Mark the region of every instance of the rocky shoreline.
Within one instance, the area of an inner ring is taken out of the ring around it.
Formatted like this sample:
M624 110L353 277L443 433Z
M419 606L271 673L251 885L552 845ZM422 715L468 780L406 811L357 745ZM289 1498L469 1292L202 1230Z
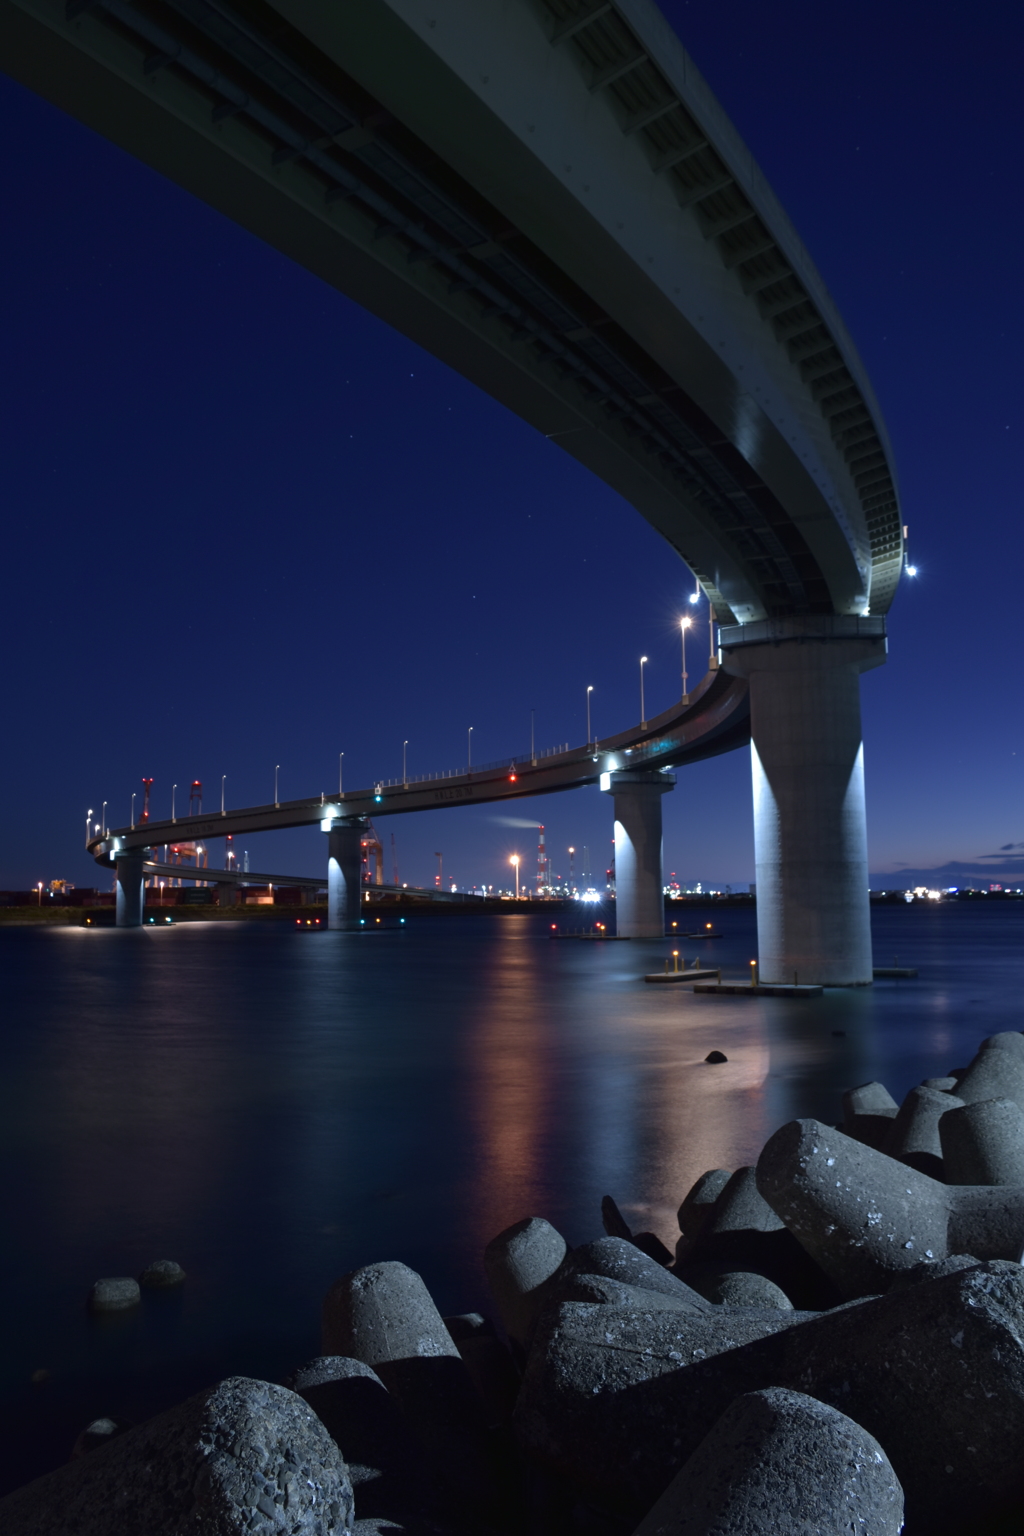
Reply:
M398 1261L372 1264L338 1279L323 1300L321 1353L279 1385L233 1376L134 1429L101 1419L82 1430L69 1463L0 1500L3 1536L336 1536L397 1531L416 1536L571 1536L846 1536L927 1536L1024 1528L1024 1034L1009 1032L986 1039L971 1064L914 1088L899 1107L880 1083L847 1092L841 1126L794 1120L770 1137L754 1168L706 1171L682 1201L674 1256L653 1233L632 1234L610 1196L602 1204L604 1236L573 1250L544 1218L530 1216L492 1239L484 1258L499 1328L477 1312L442 1319L420 1277ZM118 1277L96 1282L89 1303L98 1310L138 1305L138 1282ZM142 1275L144 1285L183 1284L178 1266L161 1260Z

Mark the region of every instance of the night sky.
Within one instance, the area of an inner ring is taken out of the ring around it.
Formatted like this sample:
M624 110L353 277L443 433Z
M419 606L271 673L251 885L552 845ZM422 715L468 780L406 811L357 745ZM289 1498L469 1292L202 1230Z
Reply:
M98 875L82 848L86 811L107 799L110 825L123 825L143 775L154 777L154 815L169 815L171 784L202 778L209 810L226 773L229 805L271 801L277 762L282 800L336 787L340 750L348 788L400 774L406 737L410 774L465 765L468 726L476 764L526 748L534 709L538 748L586 739L585 688L599 737L639 719L639 656L646 653L647 714L666 708L680 693L678 619L693 583L688 571L633 509L538 434L349 300L2 75L2 414L4 778L0 889L63 876L88 886ZM748 143L820 268L867 366L892 436L917 581L905 580L890 617L890 661L862 683L872 881L947 883L1024 878L1024 698L1021 687L1021 195L1023 11L1008 3L831 6L663 0L665 12ZM744 750L683 771L665 806L666 869L683 880L744 887L754 877L749 754ZM493 807L380 819L388 879L393 830L402 881L430 882L438 848L459 885L507 882L510 853L532 860L537 834ZM597 789L520 803L509 815L546 825L554 870L567 873L566 847L588 845L595 872L610 856L611 804ZM319 873L326 862L321 834L312 830L247 840L253 869ZM691 680L703 673L706 603L687 657Z

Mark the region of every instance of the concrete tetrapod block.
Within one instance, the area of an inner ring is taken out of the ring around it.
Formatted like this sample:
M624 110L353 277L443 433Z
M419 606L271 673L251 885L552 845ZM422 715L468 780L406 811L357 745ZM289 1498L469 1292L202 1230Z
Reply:
M670 1299L634 1290L628 1305L564 1302L543 1314L535 1335L512 1425L523 1449L572 1482L586 1498L636 1520L653 1502L706 1431L710 1419L696 1405L692 1437L683 1451L679 1423L689 1379L683 1367L737 1348L815 1315L764 1309L742 1311L703 1304L704 1311L671 1305ZM715 1403L715 1416L727 1405Z
M724 1262L693 1265L686 1270L687 1284L713 1304L740 1308L765 1307L783 1311L794 1311L792 1301L780 1287L761 1273L740 1270Z
M683 1237L692 1240L696 1238L715 1204L732 1176L728 1169L712 1169L704 1172L687 1193L678 1210L678 1226Z
M95 1313L113 1312L129 1310L139 1305L141 1298L139 1283L133 1277L111 1277L96 1280L90 1290L87 1303L89 1310Z
M845 1414L802 1393L780 1388L770 1388L739 1396L721 1416L635 1532L635 1536L795 1536L855 1532L862 1536L898 1536L903 1528L903 1490L879 1442Z
M564 1298L563 1287L573 1284L580 1276L601 1277L641 1290L665 1295L677 1305L688 1306L697 1310L707 1310L708 1304L679 1278L631 1244L618 1238L606 1237L574 1249L565 1261L549 1294L548 1306Z
M234 1376L0 1500L0 1528L6 1536L54 1536L58 1531L90 1536L130 1533L136 1536L235 1536L344 1536L354 1518L352 1489L341 1453L315 1413L293 1392L265 1382Z
M420 1276L400 1262L392 1261L365 1266L340 1277L326 1293L322 1313L322 1346L324 1354L347 1356L372 1367L399 1407L451 1490L477 1506L493 1495L479 1401L462 1358Z
M978 1100L960 1108L956 1102L938 1124L945 1164L946 1182L952 1185L1024 1185L1024 1114L1012 1099Z
M445 1324L455 1343L483 1405L488 1429L506 1425L510 1422L520 1383L520 1376L509 1350L499 1339L491 1322L478 1312L443 1318Z
M1024 1049L1004 1044L1002 1036L992 1036L992 1043L983 1045L963 1076L959 1078L956 1095L963 1103L1002 1098L1010 1098L1024 1111Z
M758 1162L758 1187L797 1238L846 1297L853 1298L886 1291L894 1275L926 1259L942 1260L950 1254L969 1254L977 1258L1019 1261L1024 1247L1024 1187L948 1187L814 1120L796 1120L782 1127L768 1141Z
M692 1275L706 1277L713 1271L758 1274L782 1290L796 1307L807 1310L821 1310L834 1304L839 1298L825 1276L759 1192L754 1167L741 1167L731 1176L693 1242L680 1239L674 1273L685 1282ZM704 1293L704 1285L694 1280L694 1288Z
M942 1182L944 1175L942 1146L940 1142L939 1123L945 1113L960 1106L962 1101L947 1092L920 1086L910 1090L902 1104L881 1147L887 1155Z
M521 1349L525 1348L530 1330L544 1304L551 1282L566 1256L567 1248L564 1238L543 1218L533 1217L523 1220L504 1230L488 1243L484 1256L486 1278L508 1337Z
M393 1521L404 1531L426 1536L440 1529L437 1522L441 1498L426 1461L398 1407L375 1372L361 1361L345 1357L319 1356L289 1376L285 1385L302 1397L319 1418L343 1455L354 1493L356 1515L359 1521Z
M647 1512L732 1400L746 1392L775 1386L805 1392L849 1415L884 1447L906 1494L908 1524L930 1535L959 1520L980 1523L1005 1496L1024 1485L1024 1271L1017 1265L993 1261L817 1316L716 1309L711 1320L696 1313L660 1313L569 1303L544 1317L530 1358L514 1422L524 1448L574 1482L592 1499L636 1522Z
M899 1107L883 1084L874 1081L849 1090L842 1095L843 1117L842 1130L850 1137L876 1149L880 1148L890 1131L889 1121L895 1119Z

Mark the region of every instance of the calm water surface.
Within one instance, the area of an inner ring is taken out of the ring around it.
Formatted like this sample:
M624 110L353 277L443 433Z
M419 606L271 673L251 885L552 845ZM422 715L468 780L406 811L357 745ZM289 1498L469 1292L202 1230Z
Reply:
M719 999L641 983L644 971L661 968L669 943L551 943L542 917L411 917L405 928L355 936L301 931L292 926L192 924L134 931L0 928L4 1265L0 1269L4 1490L65 1459L77 1430L101 1412L140 1419L230 1371L275 1379L318 1349L319 1299L338 1273L378 1259L401 1259L423 1274L443 1312L488 1307L480 1256L488 1238L523 1215L544 1214L574 1244L601 1234L599 1199L611 1192L632 1223L675 1245L677 1204L704 1168L752 1163L770 1132L798 1114L837 1121L842 1088L878 1077L898 1099L916 1082L967 1061L984 1034L1024 1026L1024 903L875 908L876 962L919 965L921 980L827 994L818 1001ZM84 1297L97 1276L131 1274L160 1257L177 1259L190 1276L181 1295L148 1296L136 1314L99 1322L85 1314ZM754 952L754 912L726 909L713 914L722 939L679 946L741 976ZM713 1047L729 1055L725 1067L703 1064Z

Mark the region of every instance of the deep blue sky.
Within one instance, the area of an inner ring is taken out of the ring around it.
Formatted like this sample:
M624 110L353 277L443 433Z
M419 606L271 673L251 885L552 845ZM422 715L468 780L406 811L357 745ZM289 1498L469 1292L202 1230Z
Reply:
M463 764L469 725L476 762L525 746L533 707L539 746L585 739L584 689L594 684L594 729L601 735L639 716L637 658L647 653L648 713L666 707L679 691L678 620L690 575L634 511L545 440L354 304L31 93L0 76L4 234L0 249L3 354L0 485L4 515L4 775L0 889L61 875L91 885L95 869L81 851L85 811L108 798L113 824L127 821L131 791L152 774L156 814L169 813L171 783L203 778L210 806L226 773L233 804L270 799L279 761L282 799L333 787L341 749L349 786L400 773L404 737L412 772ZM871 375L893 438L918 582L904 585L890 620L890 663L863 681L872 872L962 867L995 879L1024 872L1024 700L1020 683L1021 447L1020 159L1024 114L1018 76L1024 19L1010 3L830 6L665 0L662 7L761 163L837 300ZM742 752L685 771L666 805L666 867L685 879L743 884L754 877L748 755ZM437 848L460 884L504 879L510 852L531 856L536 835L482 808L380 820L382 834L396 833L402 879L429 881ZM596 789L521 805L522 818L544 819L557 870L571 842L603 869L611 838L610 803ZM254 868L320 870L319 832L249 840Z

